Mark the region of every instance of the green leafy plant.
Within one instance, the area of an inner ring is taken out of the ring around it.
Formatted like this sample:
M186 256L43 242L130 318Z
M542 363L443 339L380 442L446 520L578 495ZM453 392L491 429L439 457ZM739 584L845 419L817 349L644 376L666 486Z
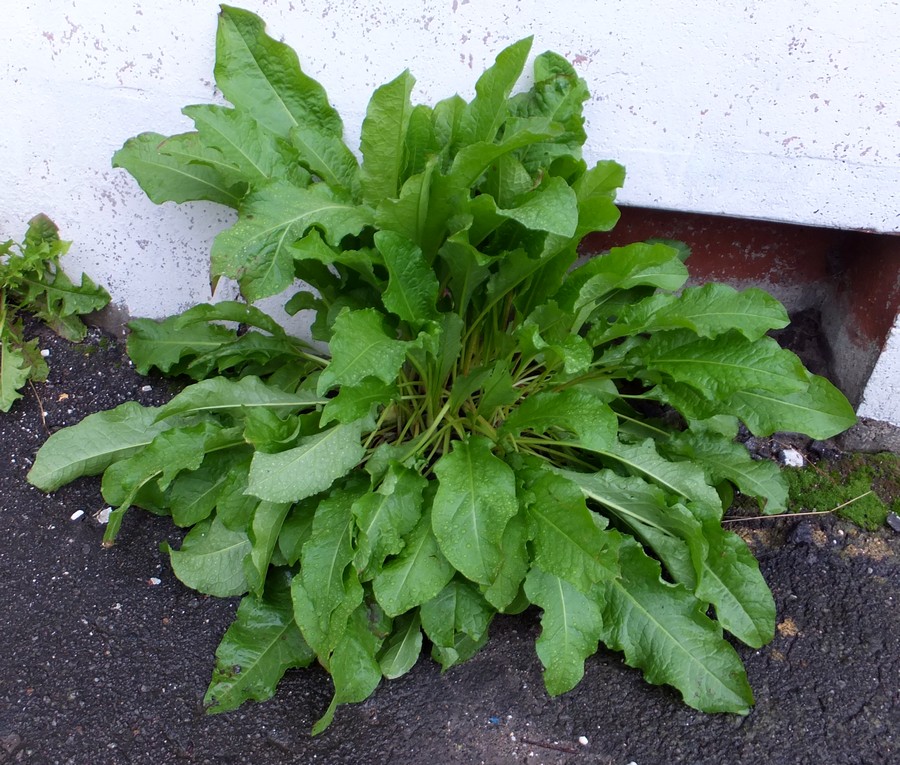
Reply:
M45 381L48 374L47 363L41 355L37 339L25 340L20 313L25 312L33 314L61 336L73 342L83 340L86 329L79 316L102 309L109 301L109 294L83 274L80 284L73 283L60 268L59 260L68 250L71 243L60 240L57 227L47 216L40 214L31 219L22 243L9 240L0 244L0 411L7 412L21 395L20 391L28 381Z
M719 523L734 486L776 512L784 509L787 491L775 465L755 461L734 440L740 419L756 435L786 428L825 438L851 425L855 415L841 393L765 335L789 322L782 305L761 291L713 285L685 288L687 248L677 243L639 242L577 263L581 238L616 224L615 190L623 183L624 169L610 160L588 167L581 156L587 88L567 61L552 52L536 56L531 87L512 95L530 52L530 38L508 47L478 80L472 102L454 96L431 106L411 103L412 77L407 71L374 92L361 130L361 164L342 140L342 124L320 85L303 73L293 50L266 35L261 19L223 5L218 24L216 83L233 106L187 106L197 130L172 137L143 133L115 155L155 202L207 199L236 207L239 220L212 245L212 274L236 279L248 302L306 285L286 298L288 312L311 311L313 336L327 351L293 338L257 307L237 302L199 305L167 321L134 321L128 348L138 368L188 375L197 381L156 410L129 403L51 436L28 477L46 491L82 475L103 473L102 494L115 508L105 538L111 543L129 505L168 514L189 533L169 554L180 581L212 596L243 596L235 621L222 640L206 700L211 712L270 697L285 670L318 661L334 679L334 700L313 731L327 727L338 704L365 700L380 683L410 670L428 638L432 655L446 670L484 646L492 618L536 605L542 612L537 651L551 695L575 687L599 642L619 651L652 682L674 685L688 704L706 711L747 712L753 699L740 659L722 630L757 648L774 635L774 601L747 546Z

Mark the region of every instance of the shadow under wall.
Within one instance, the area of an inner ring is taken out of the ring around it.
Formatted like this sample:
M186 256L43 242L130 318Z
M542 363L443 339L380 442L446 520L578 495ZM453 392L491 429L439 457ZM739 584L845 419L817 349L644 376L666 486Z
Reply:
M855 406L859 404L871 373L900 309L900 236L833 229L709 215L630 207L623 207L621 220L611 232L589 235L580 248L585 256L650 238L669 238L685 242L692 250L689 264L692 285L716 280L740 288L756 286L767 290L784 303L796 325L784 331L797 335L783 338L789 346L815 341L809 336L816 316L827 368L811 369L832 379Z

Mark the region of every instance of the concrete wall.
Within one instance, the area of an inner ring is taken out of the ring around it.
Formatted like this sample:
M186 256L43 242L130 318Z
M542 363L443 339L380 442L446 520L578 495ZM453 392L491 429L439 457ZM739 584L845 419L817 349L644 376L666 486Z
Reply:
M554 49L570 58L590 85L588 159L617 158L630 172L621 201L636 205L883 232L900 232L896 192L900 185L900 9L896 0L872 0L863 4L744 0L694 5L673 0L646 1L437 0L243 0L243 5L265 17L270 31L296 48L306 71L324 84L345 120L348 142L354 146L369 92L408 66L419 80L413 97L428 103L456 91L471 97L475 79L502 46L533 32L536 51ZM76 243L69 257L70 268L88 270L133 315L163 316L208 298L207 255L211 239L230 220L230 212L208 204L152 206L125 172L110 169L110 156L130 136L149 129L168 134L191 128L179 109L186 104L217 100L212 75L217 4L208 0L30 0L4 9L0 88L5 118L0 140L0 234L18 235L33 212L46 211ZM879 389L863 397L870 416L900 424L900 397ZM889 341L888 375L897 373L897 331Z

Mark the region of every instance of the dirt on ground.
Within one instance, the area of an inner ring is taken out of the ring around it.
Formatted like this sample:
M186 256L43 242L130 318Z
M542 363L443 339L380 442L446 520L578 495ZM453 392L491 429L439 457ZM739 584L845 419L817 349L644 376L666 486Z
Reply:
M778 604L776 639L760 651L738 646L757 700L749 716L706 715L686 707L671 688L649 686L619 655L602 650L587 662L584 681L572 692L551 700L544 689L533 643L539 632L537 611L495 619L487 647L468 663L444 673L426 658L403 678L384 683L366 703L341 707L330 729L313 739L308 732L331 698L329 678L318 669L289 672L273 700L221 715L208 716L201 705L219 639L233 617L238 601L203 597L176 581L158 544L182 536L169 520L135 510L127 515L116 547L103 550L99 480L85 478L47 497L24 481L35 453L50 432L129 399L157 405L172 395L165 380L138 377L119 346L94 330L86 344L71 346L37 329L50 355L50 380L29 390L9 414L0 414L2 530L0 542L0 763L96 765L190 763L279 763L455 765L524 763L530 765L721 765L726 762L747 765L873 765L900 762L900 535L888 528L867 533L831 515L736 522L730 526L751 543Z

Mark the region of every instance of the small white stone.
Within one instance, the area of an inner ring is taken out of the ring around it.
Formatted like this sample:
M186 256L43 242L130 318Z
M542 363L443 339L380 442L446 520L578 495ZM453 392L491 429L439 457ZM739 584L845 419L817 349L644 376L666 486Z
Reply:
M110 514L112 511L112 507L107 507L98 511L95 515L95 519L101 524L107 524L109 521Z
M583 746L587 746L589 742L588 738L586 736L582 735L578 739L579 744Z
M40 355L45 358L49 357L51 352L50 349L43 349L40 351Z
M790 467L801 467L805 464L805 460L802 454L798 450L791 448L782 451L780 455L783 465Z
M148 581L149 584L155 586L161 584L161 579L157 577L151 577Z
M145 385L140 388L141 392L149 392L153 389L151 385Z
M70 520L74 521L78 520L85 515L84 510L78 510L70 516Z

